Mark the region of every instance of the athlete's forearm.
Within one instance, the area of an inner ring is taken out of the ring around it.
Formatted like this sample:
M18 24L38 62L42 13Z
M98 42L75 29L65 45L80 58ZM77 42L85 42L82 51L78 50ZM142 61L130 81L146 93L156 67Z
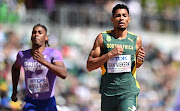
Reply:
M20 73L20 69L17 69L13 64L12 69L12 77L13 89L13 93L17 93L17 89L19 78Z
M107 53L99 57L93 58L94 57L89 57L87 63L87 65L86 66L88 71L91 71L100 67L111 58L111 54L109 53Z
M47 60L44 64L47 68L48 68L55 74L59 77L62 77L60 78L65 79L67 75L66 66L65 68L64 64L59 64L57 63L56 65L48 62Z

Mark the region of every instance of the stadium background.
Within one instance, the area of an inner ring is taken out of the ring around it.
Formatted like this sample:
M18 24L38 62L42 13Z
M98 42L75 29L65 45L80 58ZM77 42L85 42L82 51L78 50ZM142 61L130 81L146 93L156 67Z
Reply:
M50 46L56 48L62 52L65 64L68 71L68 76L65 80L57 79L56 90L56 98L59 111L100 111L100 94L98 93L101 74L101 70L100 69L90 72L86 71L86 61L95 39L98 34L104 31L113 29L113 25L110 20L112 7L118 3L125 3L130 9L130 15L132 19L129 26L128 30L136 35L141 36L143 40L143 44L146 54L145 62L141 68L137 69L137 78L140 84L141 91L138 97L138 111L180 111L180 85L179 87L180 80L180 0L123 0L119 1L113 0L16 0L0 0L0 110L5 111L13 111L20 110L20 105L24 98L24 75L22 70L18 88L19 92L18 95L19 101L15 103L11 101L10 97L12 92L11 73L11 67L13 62L15 61L17 52L31 47L31 43L30 39L33 26L39 23L45 25L48 30Z

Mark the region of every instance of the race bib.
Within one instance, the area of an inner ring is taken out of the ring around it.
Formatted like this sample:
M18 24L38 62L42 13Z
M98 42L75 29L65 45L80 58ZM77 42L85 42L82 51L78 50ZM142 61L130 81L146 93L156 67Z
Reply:
M27 82L27 86L30 93L37 93L48 92L49 90L49 83L48 78L44 77L46 78L28 78Z
M116 56L112 58L107 61L107 69L108 73L120 73L127 72L131 72L131 55L120 55Z

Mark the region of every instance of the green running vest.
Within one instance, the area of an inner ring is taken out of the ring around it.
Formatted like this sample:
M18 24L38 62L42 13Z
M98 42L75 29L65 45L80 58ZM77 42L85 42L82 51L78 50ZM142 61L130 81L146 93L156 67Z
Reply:
M112 31L104 31L106 32L102 32L103 37L103 41L104 47L103 54L105 54L109 52L116 46L121 44L123 48L124 51L122 55L112 58L105 63L101 66L102 72L100 88L100 93L106 96L114 96L119 95L123 98L122 99L128 96L134 95L138 95L140 90L139 84L138 83L136 79L136 63L135 65L136 59L136 44L137 36L129 32L128 33L126 38L121 40L119 39L114 38L111 32Z

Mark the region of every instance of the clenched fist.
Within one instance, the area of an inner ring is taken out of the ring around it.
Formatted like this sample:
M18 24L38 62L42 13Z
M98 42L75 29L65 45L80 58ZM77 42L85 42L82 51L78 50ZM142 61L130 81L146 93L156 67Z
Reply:
M118 55L122 55L123 53L123 49L121 45L118 45L112 49L109 53L110 57L114 57Z

